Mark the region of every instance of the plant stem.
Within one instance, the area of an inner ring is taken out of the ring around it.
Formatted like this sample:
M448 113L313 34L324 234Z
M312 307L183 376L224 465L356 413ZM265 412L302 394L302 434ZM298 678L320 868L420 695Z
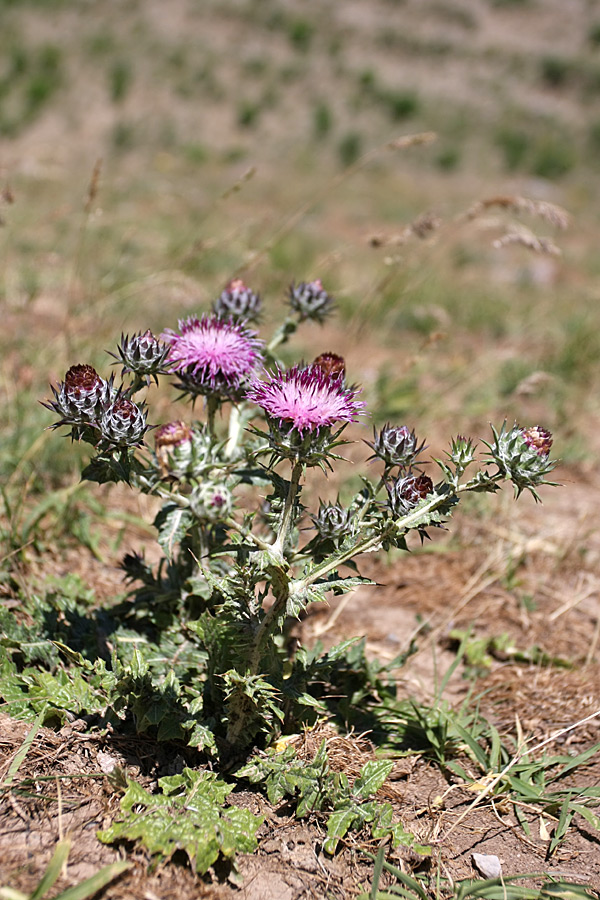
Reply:
M273 351L280 345L287 342L290 336L297 330L298 322L295 318L288 316L284 321L280 327L276 330L271 339L265 348L266 352L269 356L273 356Z
M271 550L273 545L270 543L264 540L239 524L231 516L224 521L224 524L228 527L230 527L246 539L253 542L258 549L265 550Z
M276 539L272 545L272 550L274 554L282 556L288 535L293 519L294 502L297 494L300 480L304 467L303 462L297 460L293 466L289 487Z
M235 453L243 430L244 418L243 414L244 406L233 405L231 411L229 421L229 428L228 439L225 448L225 455L227 459L231 459Z
M207 398L207 428L210 435L214 438L215 436L215 430L214 426L216 413L220 406L220 401L213 395L209 394Z
M264 615L255 633L248 657L248 676L254 676L258 674L263 647L279 616L284 613L289 595L289 580L283 572L277 567L273 567L271 574L271 586L275 598L273 603ZM236 698L235 707L235 714L229 718L226 740L232 747L236 746L248 728L248 726L255 714L254 704L250 698L240 690Z

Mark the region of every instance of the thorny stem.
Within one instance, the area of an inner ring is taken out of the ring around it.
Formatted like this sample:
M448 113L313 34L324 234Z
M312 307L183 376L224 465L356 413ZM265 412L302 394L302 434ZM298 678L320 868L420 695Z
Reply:
M257 674L259 666L262 647L265 640L278 616L284 612L289 595L289 582L285 578L283 583L280 585L273 603L264 616L256 633L254 640L254 644L249 659L249 670L252 675Z
M263 646L277 619L284 612L289 596L290 581L278 567L273 569L271 573L272 581L271 585L275 600L271 606L264 615L255 633L252 646L248 658L248 676L254 676L258 674ZM235 717L230 717L226 737L227 742L232 746L236 745L247 728L249 721L254 713L253 703L243 694L238 694L235 713Z

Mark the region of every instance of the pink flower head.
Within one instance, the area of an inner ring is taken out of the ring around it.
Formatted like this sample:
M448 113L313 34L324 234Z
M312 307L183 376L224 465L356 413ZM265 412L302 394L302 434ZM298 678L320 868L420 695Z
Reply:
M524 440L528 447L535 451L540 456L548 456L552 446L553 440L551 432L540 426L535 426L523 429L521 433Z
M287 371L277 370L268 382L254 381L245 397L260 405L270 419L279 420L279 425L295 429L301 434L327 428L340 421L346 423L356 421L365 404L355 399L359 389L345 385L342 378L338 376L328 376L319 365L314 364L307 366L295 366Z
M168 330L160 337L171 346L168 360L171 364L170 371L178 374L183 389L193 394L207 394L212 393L227 397L234 397L262 360L260 349L263 343L244 324L222 319L215 315L204 315L200 318L194 317L179 321L179 332Z

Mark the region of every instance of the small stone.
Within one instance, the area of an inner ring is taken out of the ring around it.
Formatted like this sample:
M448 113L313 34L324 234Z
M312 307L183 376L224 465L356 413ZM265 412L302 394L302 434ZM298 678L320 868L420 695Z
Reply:
M472 861L475 868L486 878L498 878L502 876L502 869L500 861L498 857L494 855L472 853Z

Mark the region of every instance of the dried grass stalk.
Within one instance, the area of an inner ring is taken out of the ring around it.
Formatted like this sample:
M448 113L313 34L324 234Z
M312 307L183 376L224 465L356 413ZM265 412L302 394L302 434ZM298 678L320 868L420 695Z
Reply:
M493 207L506 209L518 214L524 213L541 218L553 226L565 230L570 224L571 218L565 209L555 204L545 201L540 201L520 196L506 195L499 195L476 202L467 211L466 216L469 220L476 218L484 212Z

